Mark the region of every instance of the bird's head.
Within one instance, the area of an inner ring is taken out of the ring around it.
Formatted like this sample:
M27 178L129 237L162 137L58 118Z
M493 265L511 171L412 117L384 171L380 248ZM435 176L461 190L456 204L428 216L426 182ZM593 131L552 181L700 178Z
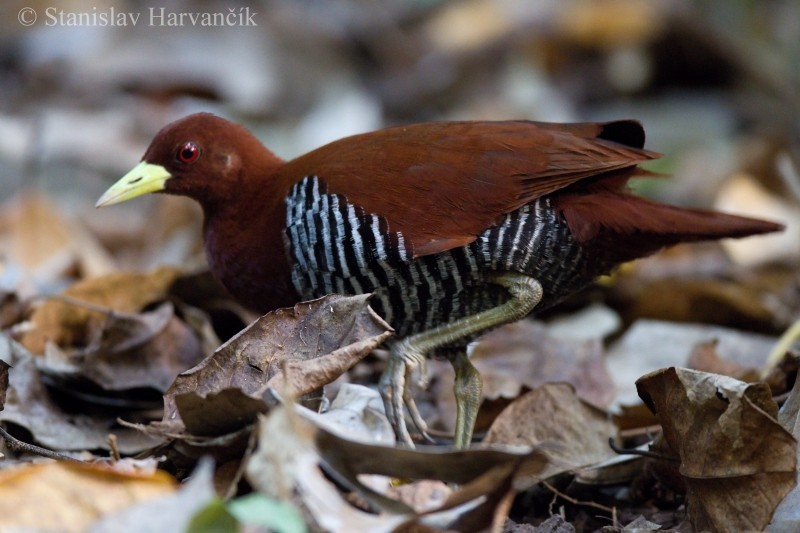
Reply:
M188 196L207 206L225 200L239 188L244 177L245 169L255 167L267 172L269 163L280 163L252 134L243 127L209 113L197 113L171 123L158 132L145 153L140 163L107 190L96 203L96 207L103 207L123 202L148 193L159 192Z

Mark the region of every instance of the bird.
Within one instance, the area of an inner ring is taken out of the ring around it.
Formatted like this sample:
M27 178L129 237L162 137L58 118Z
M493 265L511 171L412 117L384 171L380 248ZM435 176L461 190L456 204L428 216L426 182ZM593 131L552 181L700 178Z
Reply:
M645 128L636 120L572 123L550 123L521 120L495 121L445 121L396 126L340 139L288 161L276 156L243 126L209 113L196 113L164 126L155 136L139 164L108 189L95 204L101 208L152 192L191 197L202 206L204 247L210 271L240 304L263 313L329 294L372 294L371 305L396 331L378 388L400 445L415 446L405 418L405 411L422 437L428 428L414 401L409 382L417 371L424 386L426 357L436 355L449 359L455 371L456 416L453 447L469 447L481 398L482 379L467 355L466 346L485 332L555 305L621 264L681 242L743 237L782 230L782 224L708 210L671 206L637 196L627 186L629 179L649 173L638 165L661 156L645 148Z

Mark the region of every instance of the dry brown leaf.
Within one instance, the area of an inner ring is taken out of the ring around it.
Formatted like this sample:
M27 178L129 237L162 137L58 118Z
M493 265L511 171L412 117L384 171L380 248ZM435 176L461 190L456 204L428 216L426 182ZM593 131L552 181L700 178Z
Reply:
M9 392L4 410L0 412L0 421L13 423L28 429L36 442L55 450L89 450L109 448L108 436L111 432L116 435L118 449L125 454L135 453L156 446L162 440L149 437L136 430L119 426L116 422L116 415L92 416L64 412L52 399L48 391L44 385L36 366L35 357L31 355L21 346L4 335L0 335L0 358L12 365L9 375Z
M609 438L617 438L617 430L607 413L582 401L577 395L573 387L563 383L549 383L530 391L513 402L497 417L484 440L485 444L538 446L543 444L554 445L549 454L561 471L568 469L572 470L599 463L616 455L608 445Z
M157 498L175 491L176 484L172 477L161 471L148 475L121 474L97 465L58 462L52 463L28 465L0 471L0 530L16 528L41 531L83 532L100 517L120 510L136 503Z
M214 354L192 369L179 376L165 395L164 421L174 421L179 415L191 433L198 435L217 434L235 429L253 420L255 414L265 410L263 395L269 387L277 390L279 394L302 395L314 391L331 382L392 335L392 330L368 305L369 295L346 297L332 295L269 313L252 324L217 350Z
M148 304L165 299L170 286L181 274L180 270L168 267L162 267L148 274L130 273L116 273L75 283L62 294L68 298L125 313L136 313L145 308ZM43 354L47 343L52 342L63 348L86 346L88 342L88 332L100 329L99 325L106 319L106 314L74 303L54 299L46 302L35 310L30 320L32 328L21 338L21 342L32 354Z
M105 321L96 325L97 330L86 332L89 337L86 347L65 352L49 342L45 351L45 359L39 366L54 376L75 374L87 378L105 390L116 391L138 388L152 388L164 393L179 373L197 364L205 355L196 334L177 316L172 302L164 302L151 311L134 314L109 311Z
M635 288L635 300L629 303L627 314L632 317L648 318L680 322L693 322L724 325L751 331L771 331L781 322L783 317L776 317L774 297L767 293L760 284L763 280L748 281L741 279L730 280L705 277L684 278L661 278L638 284Z
M689 518L696 530L734 531L761 530L768 524L776 507L795 484L797 442L776 420L778 410L768 387L764 383L747 384L728 377L674 367L649 374L637 380L637 390L650 409L660 418L666 441L681 460L680 472L686 482Z

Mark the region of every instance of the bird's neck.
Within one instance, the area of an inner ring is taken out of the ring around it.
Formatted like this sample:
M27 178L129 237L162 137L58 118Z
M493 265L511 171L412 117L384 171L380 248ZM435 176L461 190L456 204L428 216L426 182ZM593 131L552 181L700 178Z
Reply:
M258 312L266 312L277 308L291 306L299 300L291 282L291 276L283 236L285 214L284 193L266 190L269 183L253 181L249 190L242 190L230 201L221 205L205 206L204 232L205 250L210 269L214 275L238 301Z

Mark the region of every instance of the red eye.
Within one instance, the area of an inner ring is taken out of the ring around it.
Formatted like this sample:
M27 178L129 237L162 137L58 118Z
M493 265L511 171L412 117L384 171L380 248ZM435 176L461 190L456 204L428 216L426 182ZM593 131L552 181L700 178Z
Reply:
M177 159L181 162L187 164L192 163L198 159L200 155L200 150L195 144L191 142L187 142L178 149L177 154Z

